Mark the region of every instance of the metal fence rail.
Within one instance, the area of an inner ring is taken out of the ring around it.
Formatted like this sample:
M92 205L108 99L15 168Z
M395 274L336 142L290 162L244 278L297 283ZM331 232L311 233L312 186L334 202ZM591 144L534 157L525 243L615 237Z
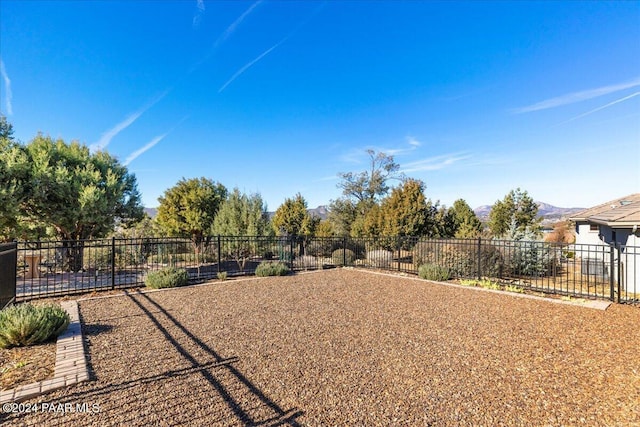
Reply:
M507 285L540 292L640 304L640 248L610 245L563 245L543 242L478 239L433 239L409 237L344 238L229 236L210 236L197 245L184 238L97 239L75 242L65 241L19 242L17 246L17 267L11 275L16 280L16 300L25 300L45 296L70 294L97 290L138 287L143 286L147 273L171 266L187 269L191 284L213 279L223 272L231 276L252 274L262 261L282 261L295 271L349 266L417 274L420 265L431 264L446 268L455 279L491 279ZM3 272L1 279L9 272Z

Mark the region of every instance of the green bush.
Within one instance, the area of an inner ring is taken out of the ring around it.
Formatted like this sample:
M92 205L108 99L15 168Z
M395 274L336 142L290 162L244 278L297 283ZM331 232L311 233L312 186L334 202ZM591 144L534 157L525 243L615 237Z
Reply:
M148 273L145 280L145 283L147 287L155 289L165 288L169 288L186 285L188 283L189 277L186 269L170 267L161 270Z
M419 277L427 280L440 281L445 281L451 279L451 273L448 268L433 264L424 264L419 267L418 272Z
M255 273L256 276L264 277L269 276L283 276L288 274L289 270L288 266L282 262L273 262L263 261L257 266Z
M8 348L18 346L27 346L43 342L56 337L66 329L70 321L69 315L63 309L58 306L50 305L33 305L28 303L13 306L0 310L0 348Z
M222 281L226 280L228 275L226 271L222 271L224 272L218 272L217 275L217 279Z
M489 277L501 277L504 267L504 259L499 249L490 244L481 244L479 256L477 242L460 240L451 242L440 241L420 241L414 246L413 253L413 261L415 268L425 264L430 264L439 265L447 268L453 277L478 277L478 259L480 262L481 275Z

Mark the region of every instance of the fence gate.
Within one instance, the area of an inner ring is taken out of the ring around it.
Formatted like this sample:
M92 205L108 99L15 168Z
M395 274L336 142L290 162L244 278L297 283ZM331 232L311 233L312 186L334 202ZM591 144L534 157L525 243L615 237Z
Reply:
M17 259L17 242L0 244L0 309L4 308L7 305L15 300L16 294Z

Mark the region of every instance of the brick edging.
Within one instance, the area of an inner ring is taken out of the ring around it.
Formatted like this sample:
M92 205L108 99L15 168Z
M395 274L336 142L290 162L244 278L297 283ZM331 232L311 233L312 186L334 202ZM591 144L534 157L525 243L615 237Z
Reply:
M85 355L77 301L64 301L59 304L70 315L70 322L67 328L57 339L55 368L53 378L25 385L21 385L12 389L0 391L0 403L17 402L32 398L51 391L84 381L89 379L88 370Z

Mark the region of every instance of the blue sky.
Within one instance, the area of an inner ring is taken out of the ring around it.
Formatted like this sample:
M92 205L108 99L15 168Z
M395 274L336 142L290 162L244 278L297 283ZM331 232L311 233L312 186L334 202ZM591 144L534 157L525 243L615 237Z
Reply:
M407 175L426 181L428 197L448 205L462 197L473 207L493 203L518 186L536 199L562 207L588 207L640 190L640 2L598 2L264 1L0 1L0 111L9 118L18 139L28 143L39 131L68 141L77 140L118 157L136 175L145 206L157 206L157 197L183 177L208 177L230 188L261 193L271 211L300 191L311 208L339 197L337 173L367 169L367 147L393 154Z

